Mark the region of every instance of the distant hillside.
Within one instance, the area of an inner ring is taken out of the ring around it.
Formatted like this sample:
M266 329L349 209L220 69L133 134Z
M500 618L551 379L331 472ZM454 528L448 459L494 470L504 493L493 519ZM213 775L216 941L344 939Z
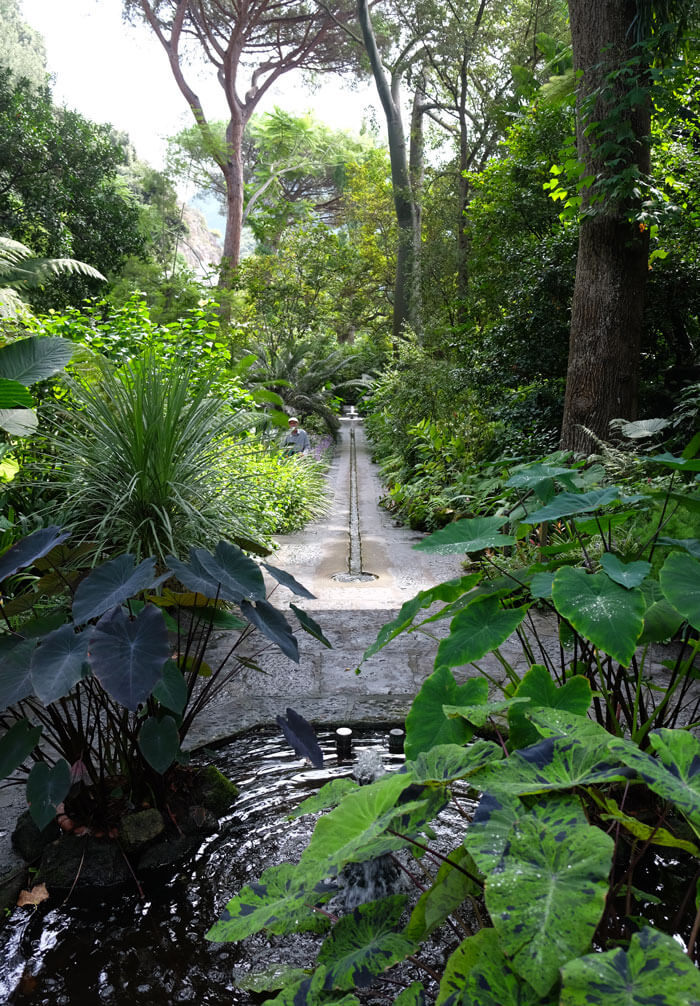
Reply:
M183 221L187 228L187 234L179 240L179 250L189 267L199 275L208 274L217 268L222 256L222 246L217 235L209 229L207 222L202 212L190 205L185 205L183 209Z

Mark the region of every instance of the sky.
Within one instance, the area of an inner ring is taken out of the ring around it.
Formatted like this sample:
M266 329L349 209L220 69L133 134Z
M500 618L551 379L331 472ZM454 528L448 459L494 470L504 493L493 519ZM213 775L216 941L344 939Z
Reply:
M53 92L55 101L63 103L96 122L109 122L119 130L128 132L139 156L156 167L162 167L167 136L192 123L191 113L172 77L165 52L146 25L130 26L123 23L121 0L20 0L25 20L45 37L49 72L54 76ZM277 105L297 115L310 110L333 127L359 131L364 118L373 113L377 118L375 93L370 85L352 93L328 78L314 95L291 73L282 79L260 110ZM218 83L201 78L196 87L208 116L213 119L226 117L226 110Z

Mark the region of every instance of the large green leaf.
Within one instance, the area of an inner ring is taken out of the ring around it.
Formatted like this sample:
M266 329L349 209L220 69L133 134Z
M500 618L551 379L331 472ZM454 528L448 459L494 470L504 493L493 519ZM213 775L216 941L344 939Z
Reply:
M687 731L663 729L649 733L649 743L656 757L639 749L636 745L621 738L610 738L610 753L631 767L647 785L662 798L671 802L684 814L698 836L700 836L700 741Z
M347 795L340 805L318 820L309 844L302 857L302 864L313 864L314 869L321 868L323 876L335 875L349 862L360 862L403 847L409 843L400 836L389 834L388 829L395 823L399 810L408 813L413 809L411 804L399 805L399 799L412 783L411 773L392 773L367 786L362 786Z
M34 650L36 646L36 640L30 638L17 643L2 653L2 660L0 664L0 713L8 707L28 697L33 691L33 685L31 673L31 663Z
M651 570L651 563L644 561L637 561L629 563L622 562L619 557L610 552L605 552L601 557L601 566L608 576L615 582L627 588L640 586Z
M25 386L19 382L10 380L0 377L0 410L5 410L19 408L31 408L34 404L34 399Z
M166 716L162 718L150 717L145 719L138 735L139 746L146 760L156 772L162 775L173 764L180 750L180 740L178 731L175 721L172 716Z
M221 918L205 935L205 939L216 942L236 942L264 929L272 933L283 934L308 929L319 931L328 926L326 918L313 911L312 904L320 904L330 896L331 891L323 886L323 869L315 870L313 874L289 862L267 868L256 883L247 886L229 901Z
M375 977L413 953L419 946L399 931L400 919L406 903L406 895L394 895L377 901L361 905L340 919L333 928L319 950L318 961L327 968L325 987L329 990L335 988L343 990L370 986Z
M132 621L120 606L105 614L95 626L90 639L89 660L92 671L104 689L117 701L133 712L148 698L157 682L161 679L164 665L171 652L167 630L162 612L153 605L147 605Z
M240 609L243 615L264 635L277 645L284 654L297 663L299 662L299 655L298 644L290 626L283 614L265 600L259 600L254 604L246 600L240 600Z
M639 641L641 645L650 642L664 642L670 640L675 634L685 619L665 597L658 582L654 580L647 580L642 587L647 607L644 614L644 628Z
M696 558L700 559L700 538L677 539L664 537L660 537L656 540L658 545L665 545L683 549Z
M401 992L394 1000L394 1006L426 1006L425 990L421 983L416 981Z
M31 671L34 692L44 705L48 704L68 694L77 682L82 678L86 662L89 639L89 632L77 633L73 624L66 624L45 636L40 645L32 654Z
M537 744L515 752L506 760L488 765L474 773L469 780L480 790L513 795L523 795L568 790L577 786L598 785L603 783L624 781L629 775L629 771L617 756L610 753L607 743L598 745L566 737L548 737L540 740Z
M67 761L61 759L52 766L43 761L36 762L30 771L26 787L26 795L31 815L38 828L42 830L52 821L56 814L58 805L63 802L69 791L71 783L70 772L70 767Z
M326 978L326 967L320 966L309 976L296 979L284 987L274 999L265 1000L265 1006L322 1006L326 1003L330 1006L359 1006L359 1000L350 993L341 997L324 991Z
M559 1006L700 1006L700 972L673 938L655 929L646 928L632 936L628 950L620 948L604 953L594 953L566 963L562 969L562 986Z
M554 1006L558 999L548 997L544 999L515 973L500 947L498 933L493 928L481 930L461 943L448 959L440 986L437 1004L450 1004L462 1006Z
M467 777L485 764L500 760L504 754L502 747L494 742L483 739L479 739L465 747L455 744L437 744L426 751L420 752L408 766L415 783L436 783L440 784Z
M358 783L350 778L343 777L334 779L327 783L314 795L306 799L289 814L289 819L294 819L309 813L317 813L337 806L348 793L358 788Z
M189 563L183 563L174 556L168 556L166 560L174 573L187 589L211 598L217 598L238 603L245 598L249 600L261 600L265 598L265 585L260 567L237 546L220 540L213 555L204 548L190 548Z
M700 629L700 561L685 553L674 552L668 556L659 574L660 585L666 597L671 603L695 629Z
M425 679L406 719L406 737L404 747L407 759L414 759L421 751L428 751L434 746L444 744L465 744L473 735L473 728L465 721L460 719L450 720L443 712L443 705L476 704L488 698L488 685L484 678L472 678L459 687L451 671L446 666L438 666L437 670Z
M520 816L527 814L527 810L519 800L501 793L496 794L485 793L481 798L466 835L464 843L482 874L489 875L498 867L508 844L510 834Z
M10 547L0 558L0 582L39 559L45 556L57 545L67 539L68 535L61 532L60 528L52 525L41 529L20 540Z
M16 721L0 740L0 779L4 779L17 769L26 759L36 746L41 735L42 727L32 726L26 719Z
M477 880L478 871L471 856L463 846L449 853L446 860L441 863L433 884L424 891L414 908L405 931L409 938L419 941L423 941L446 921L450 914L458 910L468 896L481 897L482 886Z
M565 517L592 512L620 499L620 487L609 487L582 493L576 493L566 492L559 494L549 503L540 509L529 514L527 519L529 523L539 523L549 521L555 521Z
M140 592L153 587L158 579L155 572L155 561L151 558L145 559L136 567L134 555L125 554L104 563L92 571L79 585L76 591L72 606L74 620L78 624L83 624L123 603Z
M527 813L518 815L509 833L502 859L487 877L485 892L486 904L504 952L510 960L510 966L542 996L547 995L557 980L562 965L590 948L594 933L604 908L614 845L613 838L588 823L578 800L567 795L548 799L530 806Z
M572 469L541 462L521 467L514 472L505 484L508 487L531 489L542 502L548 502L554 492L555 481L559 481L573 492L576 488L575 481L578 473Z
M525 617L529 606L524 606L513 609L503 608L496 597L486 595L476 599L470 606L456 615L450 624L450 634L439 643L435 664L449 667L462 666L481 659L485 654L499 646L514 633Z
M70 341L57 337L38 337L34 336L9 343L0 348L0 376L28 386L50 377L62 370L70 362L76 346Z
M377 635L377 639L365 651L362 658L363 663L411 625L417 613L422 609L427 608L437 601L453 602L471 589L481 579L481 574L475 573L441 583L420 592L414 597L403 604L396 618L384 625Z
M13 409L0 409L0 428L12 437L26 437L32 435L38 428L39 423L37 414L33 409L23 408L17 408Z
M443 706L443 711L448 718L462 717L475 727L482 728L495 716L500 714L509 709L514 705L528 704L529 700L525 698L497 699L475 705L447 705Z
M557 571L553 584L552 596L557 611L570 622L574 629L624 666L629 666L643 628L643 618L646 605L641 591L637 588L627 589L614 582L604 573L589 574L584 569L564 567Z
M508 518L504 516L465 519L456 521L433 533L414 546L415 550L441 554L445 554L480 551L484 549L515 544L515 537L500 533L500 529L508 522Z
M557 686L546 667L536 664L531 666L521 680L515 693L515 697L530 699L529 707L524 708L521 704L511 707L508 713L509 735L509 745L511 750L525 747L537 742L539 735L537 729L526 716L527 708L543 706L565 710L581 716L585 715L591 703L592 695L590 685L587 679L579 675L572 677L562 686Z

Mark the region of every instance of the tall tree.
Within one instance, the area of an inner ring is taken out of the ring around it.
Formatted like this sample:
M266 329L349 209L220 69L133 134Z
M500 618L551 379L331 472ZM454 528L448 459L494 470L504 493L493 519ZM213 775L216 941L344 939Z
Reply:
M692 0L569 0L575 71L579 79L577 94L577 148L583 168L581 219L576 277L573 298L567 383L561 439L562 447L588 453L594 442L587 431L604 440L608 435L611 418L634 419L637 415L640 347L648 263L649 230L640 214L650 163L649 142L654 78L650 66L676 36L678 26L697 4Z
M35 87L44 87L47 82L46 56L44 41L40 33L27 24L23 19L18 0L0 0L0 65L10 69L16 77L26 79Z
M226 193L226 226L223 247L222 284L227 285L229 272L239 262L245 185L242 151L244 130L261 99L281 76L293 70L319 71L340 70L349 66L353 56L337 26L349 17L340 0L334 0L330 12L315 5L311 0L132 0L124 0L127 14L145 18L166 52L175 81L188 104L208 150L223 175ZM190 77L192 56L207 61L214 69L227 103L229 116L223 150Z

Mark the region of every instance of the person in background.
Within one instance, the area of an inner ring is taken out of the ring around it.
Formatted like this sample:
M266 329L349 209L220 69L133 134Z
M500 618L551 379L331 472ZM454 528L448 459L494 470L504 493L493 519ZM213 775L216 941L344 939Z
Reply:
M288 421L288 432L283 443L287 454L304 453L310 449L310 443L309 438L305 430L299 426L298 419L294 417L290 417Z

